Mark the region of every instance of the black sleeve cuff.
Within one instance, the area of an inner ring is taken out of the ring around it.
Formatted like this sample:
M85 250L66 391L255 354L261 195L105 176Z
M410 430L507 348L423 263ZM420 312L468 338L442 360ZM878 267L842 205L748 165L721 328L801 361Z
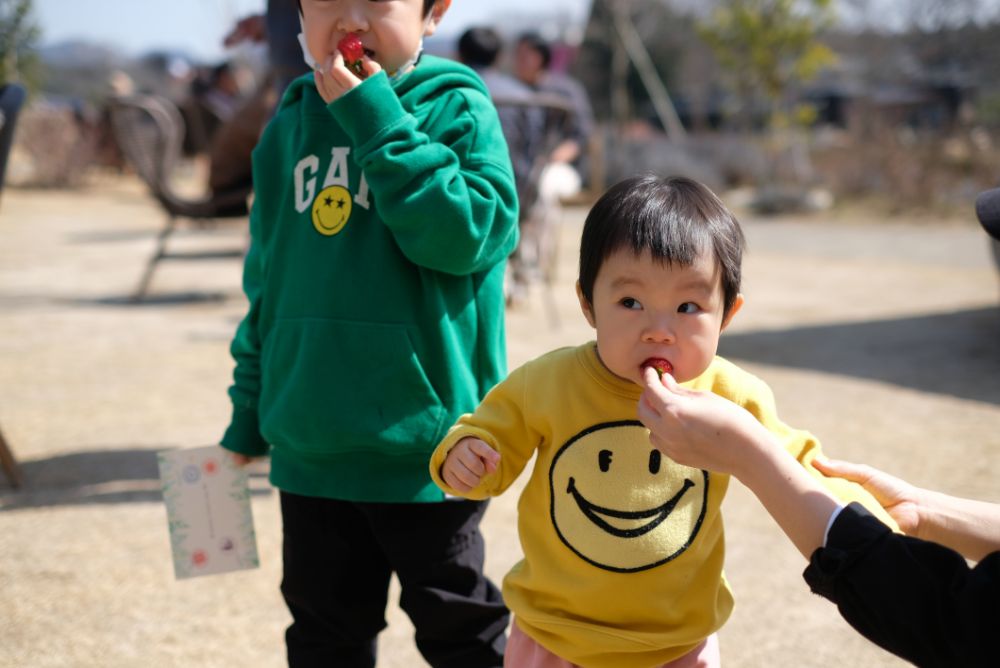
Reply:
M803 574L812 591L834 601L835 583L841 574L850 569L857 560L864 557L869 551L870 547L891 533L891 529L884 524L857 502L852 502L843 509L830 528L825 547L818 548L811 556L810 563Z

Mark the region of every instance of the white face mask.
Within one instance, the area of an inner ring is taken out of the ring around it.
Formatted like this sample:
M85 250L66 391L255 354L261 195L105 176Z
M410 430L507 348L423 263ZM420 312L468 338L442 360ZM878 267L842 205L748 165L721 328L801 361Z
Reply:
M416 52L413 56L393 72L387 72L390 81L396 81L411 70L417 63L422 55L423 47L423 40L422 37L418 44ZM313 70L319 70L319 65L313 57L309 50L305 39L302 13L300 11L299 16L301 30L297 36L305 63ZM430 24L432 17L428 16L425 25L425 30Z
M315 70L319 69L318 64L312 56L307 46L304 34L303 16L300 10L299 17L301 31L298 33L297 38L301 48L305 62L311 69Z
M413 56L394 71L390 73L387 73L390 81L395 81L401 78L416 66L422 54L423 48L423 41L422 37L418 44L416 52Z

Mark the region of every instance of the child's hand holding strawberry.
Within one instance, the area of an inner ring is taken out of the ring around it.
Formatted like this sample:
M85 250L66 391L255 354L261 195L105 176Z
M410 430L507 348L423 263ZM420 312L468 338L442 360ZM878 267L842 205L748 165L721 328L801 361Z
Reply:
M360 84L362 80L382 70L380 64L368 57L358 35L351 33L343 38L338 45L337 51L329 55L314 73L317 88L322 98L328 104Z

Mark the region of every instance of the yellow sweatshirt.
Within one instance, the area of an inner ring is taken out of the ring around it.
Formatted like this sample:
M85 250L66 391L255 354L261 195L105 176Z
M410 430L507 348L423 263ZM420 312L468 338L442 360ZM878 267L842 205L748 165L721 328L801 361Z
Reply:
M464 415L436 448L430 463L431 476L448 493L459 494L442 480L439 472L449 450L462 438L472 436L484 440L501 454L499 468L464 497L479 499L500 494L513 483L533 455L538 456L518 506L518 529L524 557L503 579L504 599L522 630L557 656L587 668L648 668L681 657L722 626L732 610L733 597L723 573L724 541L720 507L730 476L678 465L650 446L647 429L636 419L640 386L612 375L599 361L593 341L580 347L558 349L520 367L491 391L473 414ZM844 501L858 500L874 512L882 508L857 484L825 478L808 464L820 450L818 441L807 432L790 428L778 419L772 394L766 383L717 356L706 371L684 386L714 392L746 408L782 442L787 449Z

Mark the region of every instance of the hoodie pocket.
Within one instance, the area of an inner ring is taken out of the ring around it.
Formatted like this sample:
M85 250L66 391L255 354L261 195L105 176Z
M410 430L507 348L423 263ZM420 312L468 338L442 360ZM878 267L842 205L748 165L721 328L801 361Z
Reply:
M434 445L446 412L424 371L405 326L325 320L284 320L277 323L268 336L262 352L263 385L260 400L261 434L272 444L313 455L375 450L390 454L405 454L428 450Z

